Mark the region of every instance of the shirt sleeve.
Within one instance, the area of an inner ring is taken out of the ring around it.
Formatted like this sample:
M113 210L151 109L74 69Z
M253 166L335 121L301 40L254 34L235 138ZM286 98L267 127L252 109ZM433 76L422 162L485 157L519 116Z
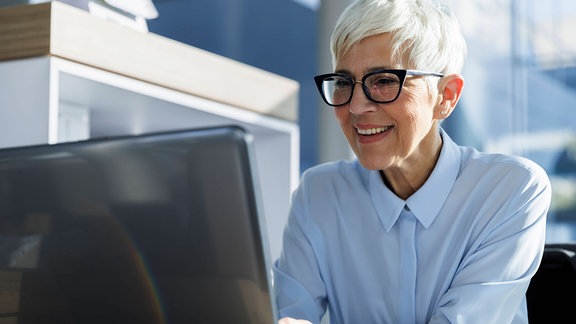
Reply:
M279 316L300 319L305 319L314 323L319 323L322 316L326 310L326 290L319 271L316 253L310 244L310 240L318 240L318 234L312 238L313 226L307 221L304 194L304 186L302 183L293 196L291 211L284 232L282 252L280 257L274 265L274 284Z
M514 193L505 205L501 206L502 211L483 230L484 234L469 251L462 261L449 289L444 293L429 323L528 323L526 311L518 312L519 308L526 310L525 294L531 279L538 269L543 254L546 227L546 218L551 198L551 190L548 178L543 169L535 168L535 172L523 184L513 180L504 185L506 191Z

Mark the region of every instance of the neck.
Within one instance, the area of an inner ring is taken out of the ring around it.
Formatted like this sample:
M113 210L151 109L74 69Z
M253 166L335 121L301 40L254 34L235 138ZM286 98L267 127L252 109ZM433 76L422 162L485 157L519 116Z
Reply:
M436 130L435 134L428 139L424 139L420 146L427 148L418 153L413 153L414 158L406 159L402 164L379 171L382 178L387 187L391 190L399 197L405 200L422 187L429 177L433 170L439 157L442 145L442 139L439 132Z

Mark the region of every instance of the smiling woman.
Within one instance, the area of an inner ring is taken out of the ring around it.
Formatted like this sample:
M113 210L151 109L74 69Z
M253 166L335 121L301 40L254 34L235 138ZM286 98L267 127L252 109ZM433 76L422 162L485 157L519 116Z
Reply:
M362 79L363 92L353 92L351 86L347 101L342 101L335 112L341 128L359 162L366 168L382 170L396 193L406 198L422 185L431 171L439 153L441 142L438 132L438 121L444 119L457 104L463 85L463 78L456 74L444 77L441 72L426 72L410 70L379 70L383 67L398 67L389 48L394 48L393 39L388 32L364 38L354 45L337 60L336 71ZM429 94L429 84L423 79L433 76L438 87L446 82L446 86L432 93L440 92L441 96L435 97ZM386 131L372 134L372 129L380 129ZM372 135L368 138L357 134L367 134ZM424 172L413 172L420 169ZM377 80L379 87L375 86Z
M430 0L359 0L352 3L340 16L331 38L334 72L315 76L316 85L325 103L330 106L355 157L352 161L339 160L318 165L305 171L292 198L292 207L284 234L283 251L274 268L279 311L282 324L297 318L317 324L328 309L333 323L438 323L455 322L478 323L526 323L526 291L541 259L544 246L546 216L550 203L550 183L544 170L530 160L510 155L482 153L473 148L457 145L439 125L456 109L464 88L464 77L460 74L466 54L466 46L457 21L448 8Z

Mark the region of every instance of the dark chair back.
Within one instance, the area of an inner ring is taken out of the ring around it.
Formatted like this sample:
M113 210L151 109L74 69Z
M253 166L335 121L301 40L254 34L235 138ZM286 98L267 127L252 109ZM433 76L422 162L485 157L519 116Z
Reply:
M576 323L576 243L567 243L563 244L546 244L543 257L540 267L531 281L527 294L528 315L530 324L547 323Z

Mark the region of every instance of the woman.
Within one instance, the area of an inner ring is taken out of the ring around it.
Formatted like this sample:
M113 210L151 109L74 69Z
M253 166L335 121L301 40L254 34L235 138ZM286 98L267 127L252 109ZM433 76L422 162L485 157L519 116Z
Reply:
M293 195L291 213L285 230L282 253L274 268L280 323L318 323L328 309L331 323L527 323L525 294L531 278L538 268L544 247L546 215L550 204L551 189L546 173L538 165L524 158L479 152L472 148L456 145L440 126L441 121L449 116L459 101L465 82L460 73L465 57L466 47L457 22L448 9L431 0L360 0L351 4L343 13L336 25L331 41L335 72L315 77L321 96L333 109L342 130L357 159L326 163L307 170Z

